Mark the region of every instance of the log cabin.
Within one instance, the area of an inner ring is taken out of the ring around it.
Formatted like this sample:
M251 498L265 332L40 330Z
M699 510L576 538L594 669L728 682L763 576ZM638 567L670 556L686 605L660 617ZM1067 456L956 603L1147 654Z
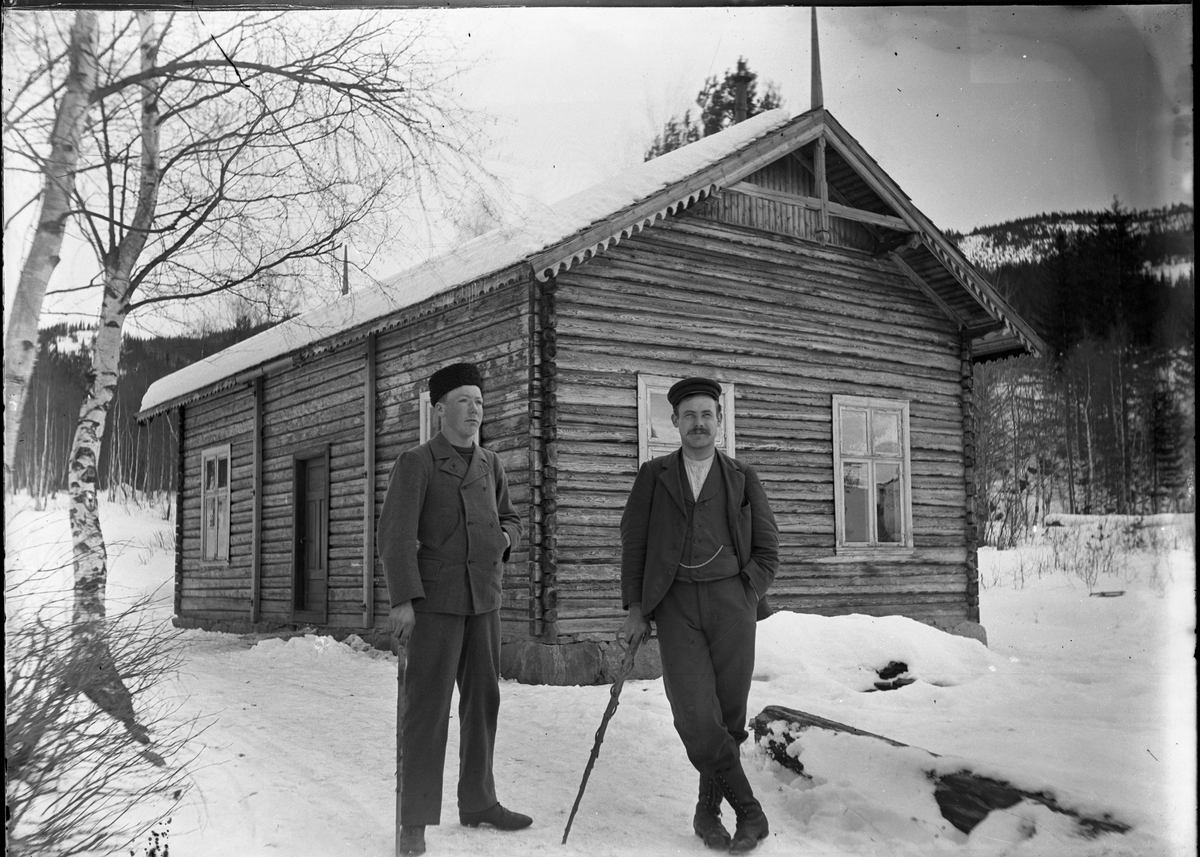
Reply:
M288 321L154 383L141 405L140 419L176 410L180 419L175 609L177 625L231 631L313 628L342 638L352 633L383 645L389 601L373 537L389 471L398 454L436 432L425 389L431 372L459 359L477 362L484 373L486 409L481 442L501 455L527 535L506 566L502 612L504 675L531 682L588 683L609 680L620 654L610 645L624 616L619 593L620 515L640 462L674 448L665 391L676 378L704 373L725 386L722 449L757 468L780 528L781 566L769 599L776 610L904 616L980 639L971 372L979 362L1041 350L1041 339L816 98L814 108L791 119L783 110L764 112L462 245L452 252Z

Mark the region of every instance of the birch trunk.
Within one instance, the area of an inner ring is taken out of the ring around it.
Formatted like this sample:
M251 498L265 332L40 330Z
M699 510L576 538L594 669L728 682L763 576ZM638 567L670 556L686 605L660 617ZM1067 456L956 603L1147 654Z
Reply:
M59 260L65 228L75 190L75 179L82 133L87 121L89 100L97 79L97 21L95 11L76 11L70 46L71 64L64 95L58 106L51 138L50 154L43 167L43 184L36 232L22 269L13 302L5 344L4 392L5 400L5 473L11 476L28 386L37 353L39 317L50 278Z
M142 83L141 154L139 193L134 216L115 253L105 262L102 309L92 355L92 382L83 402L72 446L69 485L71 499L70 510L74 556L75 619L82 629L105 616L106 550L97 512L97 482L100 448L117 382L123 329L133 291L131 275L153 223L160 181L159 162L159 112L156 82ZM141 68L148 71L156 65L158 42L153 12L137 12L141 33Z
M139 196L134 215L114 254L105 260L102 309L92 354L92 383L83 402L72 446L69 481L74 560L74 610L76 643L73 653L81 683L80 690L102 710L123 724L136 741L149 744L148 730L136 720L132 698L103 634L107 572L106 548L97 510L97 481L100 447L117 383L124 324L134 288L130 275L145 245L154 218L160 180L159 163L158 97L155 82L143 83ZM158 44L153 12L137 12L141 33L141 69L155 67Z
M73 440L69 473L70 515L73 536L75 619L80 625L104 618L107 567L105 543L97 513L97 483L100 449L107 422L108 410L116 388L126 300L116 289L121 285L107 276L100 322L92 351L92 383L82 404Z

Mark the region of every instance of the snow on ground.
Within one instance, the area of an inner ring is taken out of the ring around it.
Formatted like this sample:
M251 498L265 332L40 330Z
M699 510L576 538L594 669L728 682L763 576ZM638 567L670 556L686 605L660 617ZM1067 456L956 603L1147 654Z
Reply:
M750 713L774 703L832 719L923 749L896 748L873 739L808 730L798 752L811 782L781 768L748 742L742 756L772 826L758 853L766 855L1063 855L1073 857L1195 854L1195 538L1183 549L1129 558L1116 578L1099 580L1094 588L1124 595L1096 598L1081 580L1061 574L1037 576L1021 551L981 551L982 615L991 647L898 617L776 615L761 623ZM395 659L358 643L305 635L281 640L187 630L182 670L171 686L184 700L178 716L197 717L206 728L196 741L199 758L190 768L191 787L165 827L173 857L391 855L394 845ZM690 829L697 780L676 737L660 680L627 682L566 846L561 836L609 694L609 687L540 687L504 682L496 756L497 787L504 804L534 816L534 827L516 834L460 827L454 801L458 736L451 729L442 825L426 832L430 856L549 855L604 857L708 853ZM109 545L112 610L149 594L152 614L169 623L173 572L172 525L151 509L105 504L101 513ZM926 776L931 756L940 771L964 767L1032 791L1048 791L1065 807L1130 823L1132 832L1081 838L1067 818L1028 802L994 813L967 836L942 819ZM65 505L37 514L21 497L9 502L6 571L65 563L70 557ZM892 692L867 692L888 661L904 661L917 682ZM69 568L40 578L37 599L68 584Z

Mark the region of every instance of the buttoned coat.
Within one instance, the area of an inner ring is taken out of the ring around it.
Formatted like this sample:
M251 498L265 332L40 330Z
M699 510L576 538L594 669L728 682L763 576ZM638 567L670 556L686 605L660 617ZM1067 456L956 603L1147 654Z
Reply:
M506 475L496 453L477 445L467 463L444 436L439 434L426 443L401 453L392 469L377 528L377 541L387 580L391 607L411 600L417 612L481 613L500 608L504 562L521 537L521 522L509 498ZM504 533L508 533L510 544L506 545Z
M673 583L685 545L688 524L687 505L682 486L683 470L682 449L654 459L640 467L621 519L622 558L621 562L622 600L626 610L632 602L641 602L643 614L649 616ZM764 490L753 468L716 450L714 466L721 467L727 494L728 523L738 560L742 580L751 587L755 598L761 601L774 579L779 564L777 525Z

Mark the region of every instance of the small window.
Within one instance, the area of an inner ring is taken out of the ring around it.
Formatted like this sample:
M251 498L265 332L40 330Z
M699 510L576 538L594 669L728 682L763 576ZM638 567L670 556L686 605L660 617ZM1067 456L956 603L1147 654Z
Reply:
M202 485L201 489L202 529L202 560L207 561L227 561L229 557L230 527L230 481L231 457L229 444L204 450L202 454Z
M833 425L836 543L838 552L873 551L886 548L912 548L909 428L909 407L906 401L833 396Z
M673 410L667 398L668 390L681 378L638 374L638 408L639 464L669 453L680 447L679 432L671 420ZM716 448L735 458L734 406L735 400L735 388L733 384L721 381L722 433L716 438Z

